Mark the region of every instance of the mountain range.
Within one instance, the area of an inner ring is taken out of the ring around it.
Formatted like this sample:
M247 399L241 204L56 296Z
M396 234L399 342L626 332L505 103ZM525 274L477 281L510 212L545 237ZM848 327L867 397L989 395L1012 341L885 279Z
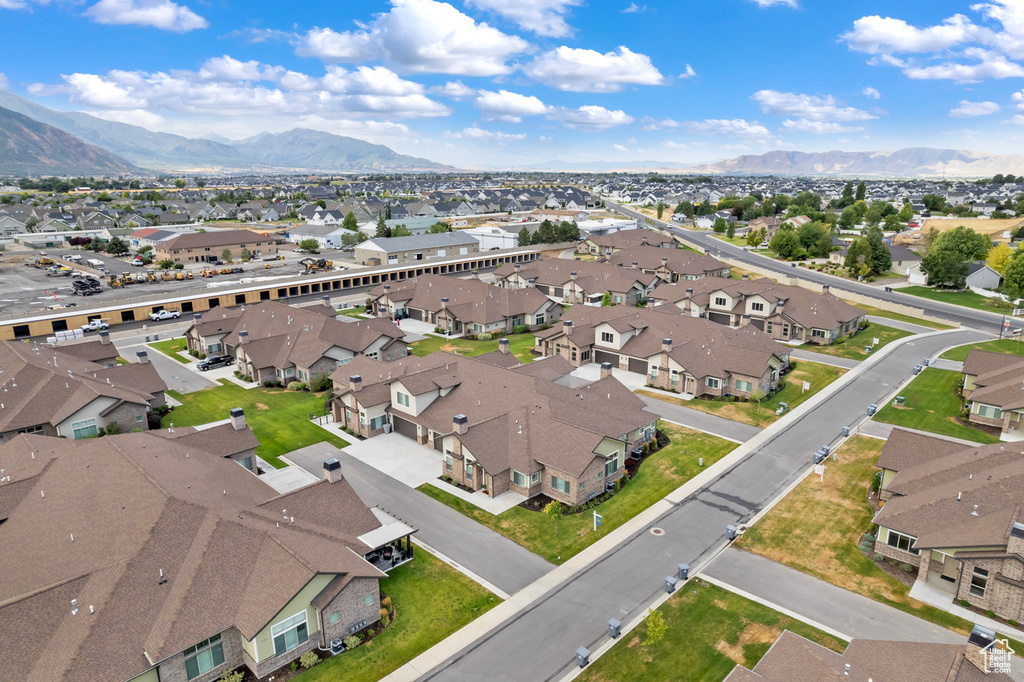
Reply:
M194 138L152 131L139 126L111 121L80 112L57 112L0 89L0 107L56 129L83 142L103 149L120 158L120 163L156 170L200 172L351 171L450 171L454 168L425 159L398 154L386 146L324 132L298 128L278 134L264 133L236 142L216 135ZM69 158L62 163L58 154L49 161L41 157L32 162L54 174L102 173ZM5 118L0 124L0 134L12 139L21 135L18 128L9 129ZM3 163L0 172L14 174L30 171L9 170ZM113 170L116 164L106 174L125 172Z
M73 168L75 175L116 175L139 171L134 165L106 149L86 143L71 134L8 109L0 108L0 172L13 175L61 175Z

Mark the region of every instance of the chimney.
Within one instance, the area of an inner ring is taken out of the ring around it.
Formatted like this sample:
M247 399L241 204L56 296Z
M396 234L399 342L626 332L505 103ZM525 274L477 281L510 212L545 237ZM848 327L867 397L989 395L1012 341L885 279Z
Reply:
M830 290L830 286L828 285L823 285L821 294L825 295L829 294Z
M745 273L741 276L741 279L744 281L748 281L749 279L749 275Z
M662 352L669 353L672 349L672 338L663 338L661 344L661 348Z
M522 264L518 263L516 263L514 267L515 271L518 272L522 270Z
M993 645L995 641L996 633L992 630L975 624L968 640L964 657L984 673L988 674L988 669L986 655L983 650Z
M741 326L745 326L750 324L751 320L751 315L749 314L743 314L742 317L741 322Z
M504 354L509 354L510 350L510 343L507 338L503 338L499 340L499 351Z
M351 375L349 378L349 389L354 392L357 392L361 390L362 384L361 375Z
M383 284L383 289L385 293L385 295L389 294L391 289L391 285L389 284Z
M442 310L446 310L449 299L448 297L442 297L441 300L441 304Z
M638 262L636 261L632 261L631 268L635 270L638 269Z
M331 458L324 461L323 466L323 479L332 484L343 480L339 459Z
M784 301L779 301L776 305L775 309L777 313L781 315L784 311L784 307L785 303Z
M194 313L193 316L194 322L197 323L201 321L202 317L201 313Z
M149 363L147 351L141 350L136 352L137 359L139 364L147 364Z
M602 362L600 368L600 378L603 379L612 376L612 367L611 363L607 362Z
M668 259L667 257L663 257L661 258L662 266L667 266Z
M232 425L235 431L245 430L246 426L245 418L243 408L231 408L229 413Z
M322 298L323 305L328 306L326 307L331 307L330 298L328 295L323 295Z
M239 344L242 345L246 344L248 341L248 331L244 330L240 330L238 334L239 340Z
M463 414L453 416L453 432L458 435L464 435L468 430L468 420L467 416Z
M571 280L575 282L577 280L578 274L575 270L570 273Z
M686 288L685 292L688 297L692 297L694 292L693 288Z
M571 320L562 320L562 329L563 333L567 336L571 335L573 328L573 324Z
M109 337L109 332L105 330L101 330L99 333L100 342L104 345L108 345L111 343Z

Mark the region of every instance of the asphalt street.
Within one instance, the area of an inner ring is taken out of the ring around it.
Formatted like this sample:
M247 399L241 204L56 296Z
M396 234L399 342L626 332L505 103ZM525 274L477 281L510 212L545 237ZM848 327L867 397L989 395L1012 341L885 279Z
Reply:
M726 525L744 523L805 472L811 464L812 453L823 444L836 442L842 425L853 425L864 419L867 404L884 402L900 383L912 376L913 367L923 358L935 356L943 348L986 338L979 332L964 330L915 339L891 350L784 428L776 430L763 445L624 542L528 606L512 618L429 673L422 679L439 680L548 680L560 676L574 664L574 651L580 646L596 647L604 638L609 617L628 622L662 589L665 576L674 575L678 563L700 566L725 544ZM660 536L649 532L654 525L665 531Z
M663 419L707 433L742 443L760 433L761 429L757 427L670 403L643 395L639 395L646 405L646 410L654 413Z
M131 362L138 362L137 352L143 350L147 351L147 357L169 388L180 393L191 393L218 385L183 364L178 362L147 346L144 341L144 337L136 337L131 339L121 340L115 340L114 344L121 356ZM169 334L160 338L170 338Z

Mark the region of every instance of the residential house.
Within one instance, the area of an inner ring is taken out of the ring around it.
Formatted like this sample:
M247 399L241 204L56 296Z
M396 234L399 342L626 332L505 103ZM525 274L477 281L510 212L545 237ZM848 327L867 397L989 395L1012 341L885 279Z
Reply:
M789 349L751 326L732 329L701 319L684 317L657 310L609 306L598 308L575 306L564 314L561 325L536 332L536 352L543 356L558 355L577 367L591 362L608 363L613 368L645 375L648 383L667 390L697 396L749 396L757 387L766 393L773 391L790 362Z
M356 234L342 227L338 224L316 224L311 222L304 225L298 225L290 229L288 236L288 242L297 245L307 239L315 239L321 249L339 249L343 247L342 237L346 234Z
M686 316L707 317L710 321L729 326L752 325L779 341L827 344L857 331L866 317L866 313L831 294L826 284L820 294L795 286L781 285L767 278L749 280L745 274L743 280L724 280L717 278L709 278L659 287L658 298L679 308Z
M701 279L705 277L729 277L731 270L730 266L708 255L678 248L654 249L644 246L638 246L622 249L605 258L606 262L625 268L637 268L644 273L657 275L663 282L674 283L683 280L687 281Z
M963 394L967 396L970 422L999 429L1001 439L1005 441L1024 440L1024 372L1024 358L974 349L968 353L963 366Z
M999 286L1002 277L999 272L993 269L983 262L968 263L968 273L965 284L968 288L995 289Z
M64 346L56 348L43 345L8 342L0 342L0 364L3 368L3 408L0 412L0 442L6 442L21 433L38 434L76 439L94 436L102 429L114 427L126 432L135 429L148 430L147 413L165 402L166 385L148 359L145 351L140 351L139 362L120 366L106 367L64 351Z
M410 318L431 323L451 335L488 333L499 334L512 333L515 327L524 325L533 330L560 318L562 307L535 288L505 289L489 285L477 279L460 279L437 275L422 275L415 278L379 285L369 293L370 307L378 316L397 320Z
M1024 453L1014 444L968 445L894 428L876 464L884 472L880 496L886 501L873 520L879 526L874 552L918 568L916 580L947 594L950 602L964 600L981 612L992 611L1002 619L1024 619L1024 525L1019 518L1024 496Z
M412 236L370 239L359 244L355 248L354 258L358 264L369 266L401 264L440 258L479 253L480 242L472 236L456 232L430 233Z
M376 626L380 618L380 581L392 565L412 557L411 528L379 509L366 507L345 479L335 458L324 462L324 480L282 494L217 451L235 428L229 425L225 434L152 432L111 435L99 439L75 440L24 434L0 446L0 464L10 481L0 487L0 543L11 551L0 552L0 641L21 644L7 648L0 662L0 679L181 681L212 682L235 668L247 668L255 678L264 678L311 650L326 649L332 641Z
M118 351L114 344L110 341L109 334L106 330L101 330L97 338L67 342L59 342L55 344L43 344L41 347L51 350L57 350L64 354L86 361L94 363L108 369L117 366Z
M228 355L235 358L237 370L257 381L308 382L314 377L328 374L360 355L390 360L405 357L408 353L404 332L388 320L376 319L343 322L338 319L336 311L327 304L298 308L273 301L264 301L227 310L216 307L203 315L194 314L195 321L185 333L188 348L207 355Z
M615 268L603 263L557 259L546 259L524 264L504 264L494 272L495 285L508 289L523 289L532 287L555 300L572 304L601 305L604 295L608 294L614 304L633 306L646 299L661 281L657 275L634 269ZM649 249L659 253L664 250Z
M482 357L470 358L439 351L428 356L387 363L361 358L334 374L335 390L334 415L337 422L368 437L388 429L437 450L438 472L471 489L495 497L510 490L529 498L541 494L569 505L579 505L603 493L623 474L626 455L653 439L657 418L643 409L644 403L607 372L599 381L573 388L553 382L546 366L551 362L556 373L572 369L562 361L542 360L527 365L503 366ZM494 355L509 354L506 344Z
M748 222L748 231L759 231L764 228L766 232L766 240L770 241L782 224L782 219L774 217L758 217Z
M579 248L580 253L605 256L613 254L620 250L638 246L647 246L665 248L676 248L678 242L672 237L659 232L645 229L627 229L604 234L586 234Z
M255 258L278 254L275 237L246 230L218 230L205 232L186 233L169 240L154 245L154 259L159 260L170 260L176 263L198 263L215 261L221 258L224 251L228 251L233 260L240 259L242 250L246 250Z
M905 246L884 244L889 251L892 261L891 271L901 276L909 277L913 269L919 267L922 260L921 256ZM837 251L833 251L829 256L831 262L841 265L845 265L848 246L845 242L841 244L833 244L840 247Z

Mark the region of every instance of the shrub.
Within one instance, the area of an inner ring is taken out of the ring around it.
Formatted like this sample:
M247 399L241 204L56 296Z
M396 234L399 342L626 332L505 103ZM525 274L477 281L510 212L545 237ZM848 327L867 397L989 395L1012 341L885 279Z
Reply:
M383 628L387 628L390 623L390 617L385 609L384 612L381 616L380 621Z
M184 264L182 263L177 263L173 265L173 269L178 270L180 270L184 268Z
M521 334L529 332L529 325L514 325L512 334Z
M119 434L122 432L120 425L115 422L106 426L106 433L109 435Z
M995 617L995 614L993 610L986 610L986 612L985 612L987 617L991 618Z
M198 358L199 354L198 350L191 349L188 351L191 356L196 357Z
M290 666L291 671L295 671L298 669L299 665L298 661L293 661Z
M301 655L299 662L302 668L308 669L316 665L320 660L316 652L312 651L307 651Z
M901 570L902 570L907 573L910 573L914 571L914 566L908 563L905 563L900 566Z
M968 607L970 606L970 602L969 601L965 599L961 599L959 602L960 605L964 607Z
M314 392L320 392L332 388L333 384L329 374L320 374L316 375L313 375L310 380L309 385L310 390Z
M301 391L306 389L306 385L304 382L294 381L287 384L287 389L293 391Z
M343 643L346 650L351 650L359 646L361 640L356 635L352 635L344 638Z
M242 682L245 676L244 672L240 670L235 670L226 672L219 678L218 682Z
M1019 625L1018 621L1017 621L1013 619L1010 619L1007 621L1009 625L1015 627Z
M477 335L477 340L482 341L490 341L494 336L490 333L485 332Z
M262 382L264 387L269 388L273 386L274 382L273 380L265 380Z
M390 606L392 601L390 596L384 596L380 601L381 606L386 608L386 607Z
M876 563L880 563L885 559L884 555L880 554L874 554L872 558Z
M206 359L207 355L204 353L200 352L197 356L200 360L205 359Z
M379 614L381 618L388 616L388 610L383 607L379 609Z

